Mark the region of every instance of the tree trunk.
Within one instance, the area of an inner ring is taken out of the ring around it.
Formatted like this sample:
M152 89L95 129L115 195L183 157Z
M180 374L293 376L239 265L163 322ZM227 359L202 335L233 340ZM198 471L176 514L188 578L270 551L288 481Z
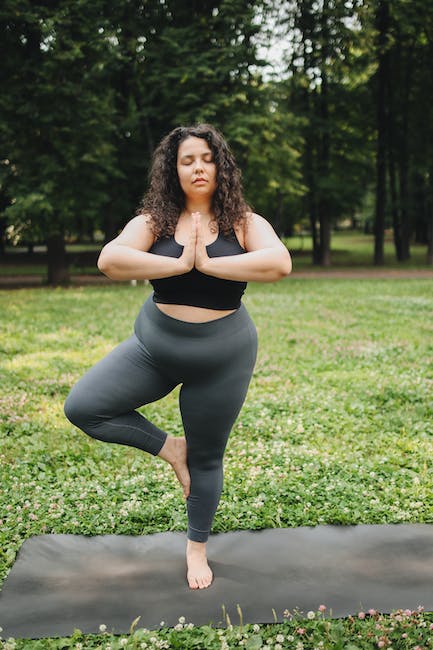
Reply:
M283 224L283 194L280 189L277 194L277 201L275 219L275 231L281 236L284 234L286 229Z
M318 229L317 196L314 172L313 171L313 154L314 144L310 136L310 132L308 132L306 137L305 156L305 176L308 189L305 199L307 207L307 212L309 217L312 241L312 261L313 265L320 265L320 245Z
M321 145L319 148L319 157L318 166L320 175L323 180L328 178L330 167L330 141L329 108L328 77L327 71L329 31L328 26L328 0L324 0L321 17L322 42L321 63L322 67L321 74L321 86L319 96L319 109L321 129ZM323 266L329 266L331 262L330 248L331 236L331 208L327 188L320 188L319 209L320 235L320 264Z
M428 199L427 203L428 225L428 235L427 258L427 264L433 265L433 169L430 175L430 182Z
M418 170L413 173L412 180L412 199L411 203L412 209L412 214L414 215L413 232L415 243L420 244L428 244L429 238L429 224L428 201L428 195L429 189L428 184L425 180L421 171Z
M377 84L377 142L376 165L376 191L375 224L374 230L375 234L374 259L374 265L384 265L384 241L386 194L386 87L388 72L387 36L389 27L389 0L379 0L376 19L378 32L378 61Z
M55 234L47 238L47 252L48 274L48 284L53 286L69 284L70 280L69 267L63 235L59 234Z
M104 222L103 226L104 230L104 244L114 239L118 235L117 228L117 224L115 219L113 215L112 207L109 203L106 207L104 215Z
M389 178L390 190L391 210L393 226L393 235L397 261L402 261L402 251L401 234L400 219L398 205L397 192L396 175L394 153L391 146L388 150L389 155L388 160Z
M4 255L6 251L5 250L5 241L6 233L7 219L3 217L0 217L0 255Z
M331 236L331 225L329 217L323 210L323 202L322 205L322 210L320 220L320 264L323 266L330 266L331 262L330 248Z
M397 172L396 168L397 164L398 134L396 120L396 106L394 88L396 84L393 80L388 77L387 81L386 92L388 107L388 125L386 134L387 138L386 151L389 180L390 205L393 228L393 235L396 259L401 262L402 249L401 234L401 219L397 183ZM397 60L397 67L401 63Z
M401 213L401 230L402 242L401 259L404 261L410 258L411 221L409 211L409 193L408 186L410 157L409 150L409 138L410 96L412 83L413 61L414 56L413 52L414 46L414 42L407 48L406 63L404 81L403 97L401 97L402 127L402 131L399 138L400 148L399 167Z

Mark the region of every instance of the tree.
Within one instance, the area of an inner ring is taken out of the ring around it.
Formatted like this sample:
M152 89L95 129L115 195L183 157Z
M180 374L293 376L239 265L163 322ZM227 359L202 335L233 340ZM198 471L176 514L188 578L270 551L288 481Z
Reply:
M389 48L388 43L389 21L389 0L378 0L376 19L377 23L377 57L378 61L377 84L377 142L376 165L376 195L375 218L375 238L374 261L375 265L384 265L384 240L386 197L386 150L387 128L386 93L389 70Z
M101 14L104 3L83 0L79 3L30 2L22 0L4 3L0 16L0 32L2 36L2 87L7 89L0 99L1 137L2 146L8 153L2 167L2 186L10 197L12 205L6 209L7 218L15 227L47 242L48 258L48 282L55 284L68 281L68 272L63 238L69 232L81 230L99 209L106 197L106 178L116 173L112 166L112 149L109 142L109 135L113 127L111 93L105 82L104 64L109 52L109 43L99 36L105 20Z
M15 229L47 241L49 252L49 281L67 281L63 241L66 234L87 232L96 226L103 226L107 238L111 238L131 214L142 193L154 143L173 126L183 122L210 121L223 130L238 116L250 110L255 89L252 84L252 66L258 65L253 39L260 27L254 19L258 3L230 0L196 2L148 0L110 5L102 0L58 3L7 0L0 15L3 50L8 62L3 70L2 85L9 89L0 102L0 123L9 125L3 130L2 141L8 154L2 169L2 189L12 200L5 213Z
M411 241L415 238L431 247L431 188L430 179L433 151L433 135L428 116L432 116L433 87L430 66L432 51L433 7L418 0L401 0L391 3L387 0L377 0L373 8L376 16L377 51L377 73L373 79L372 94L377 110L377 181L375 251L375 264L383 264L383 232L387 219L392 223L396 256L397 260L403 262L409 259Z
M302 0L298 2L287 2L287 36L290 54L288 62L287 99L288 107L304 120L303 181L307 189L304 199L304 208L309 220L313 246L313 263L328 266L330 262L331 225L345 213L352 213L365 193L371 168L371 147L368 135L370 129L363 114L366 104L365 78L369 73L365 52L365 35L361 29L363 6L361 1L341 3L331 0Z

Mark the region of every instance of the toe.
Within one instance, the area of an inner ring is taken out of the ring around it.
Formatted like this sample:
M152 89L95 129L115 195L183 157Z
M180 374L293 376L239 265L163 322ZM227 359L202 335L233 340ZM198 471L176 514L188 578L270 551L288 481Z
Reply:
M199 586L195 577L188 577L188 580L190 588L195 589L199 588Z

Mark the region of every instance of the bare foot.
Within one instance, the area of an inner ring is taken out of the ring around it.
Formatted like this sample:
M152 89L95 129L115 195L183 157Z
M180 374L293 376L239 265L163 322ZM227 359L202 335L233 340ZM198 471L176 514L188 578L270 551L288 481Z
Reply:
M206 543L194 542L190 540L187 540L187 549L186 554L188 570L187 573L187 578L190 588L195 589L200 589L209 587L212 584L213 574L207 562L206 553Z
M183 488L184 497L185 499L189 496L191 480L187 462L187 444L184 437L178 437L168 436L163 446L158 455L165 460L170 463L174 470L179 481Z

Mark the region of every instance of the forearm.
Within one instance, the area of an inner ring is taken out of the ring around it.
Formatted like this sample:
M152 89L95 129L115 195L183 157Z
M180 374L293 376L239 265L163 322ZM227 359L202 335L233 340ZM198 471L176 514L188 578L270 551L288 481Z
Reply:
M125 245L112 245L108 244L102 250L97 263L99 270L110 278L115 280L144 279L150 279L163 278L181 274L186 272L183 261L179 258L168 257L138 250Z
M259 250L253 251L238 255L208 258L200 270L204 273L218 278L239 281L275 282L287 276L291 271L292 266L289 252L284 248L264 248Z

